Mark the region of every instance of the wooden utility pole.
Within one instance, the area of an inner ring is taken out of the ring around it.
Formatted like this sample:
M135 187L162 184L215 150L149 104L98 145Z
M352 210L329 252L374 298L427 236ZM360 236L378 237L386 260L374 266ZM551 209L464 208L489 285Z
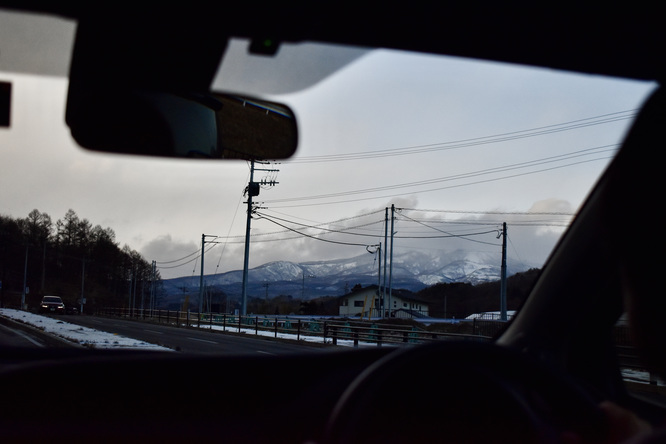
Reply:
M500 319L503 321L507 321L507 305L506 284L507 276L506 278L507 270L506 256L507 236L507 225L504 221L501 235L503 239L502 244L501 276L500 303Z

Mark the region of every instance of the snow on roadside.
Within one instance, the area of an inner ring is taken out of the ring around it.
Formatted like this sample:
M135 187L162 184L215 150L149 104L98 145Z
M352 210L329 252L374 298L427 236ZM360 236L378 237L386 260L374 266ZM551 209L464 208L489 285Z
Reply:
M142 341L122 336L115 334L96 330L78 325L65 322L63 320L39 315L24 311L11 309L0 308L0 315L18 322L30 325L45 332L89 348L110 349L129 349L154 350L171 351L171 349Z
M212 326L203 324L198 328L203 329L209 329L219 331L227 331L232 332L245 333L249 335L280 339L297 340L305 342L322 343L323 340L321 336L312 336L302 333L299 335L291 333L277 333L267 330L258 330L254 328L241 328L239 332L238 327L229 325L225 326L214 325ZM377 347L377 343L372 343L360 341L356 343L352 340L341 339L337 339L337 345L345 347ZM330 338L326 340L327 345L332 343ZM398 346L401 344L392 344Z

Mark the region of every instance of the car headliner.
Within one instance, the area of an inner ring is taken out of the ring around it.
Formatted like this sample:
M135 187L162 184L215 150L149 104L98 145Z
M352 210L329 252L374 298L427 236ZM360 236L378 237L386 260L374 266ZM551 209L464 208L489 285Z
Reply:
M645 4L607 3L603 4L566 2L555 4L508 5L492 2L443 5L439 3L406 7L402 3L383 4L381 9L356 2L337 2L329 6L319 3L308 5L277 3L263 4L239 2L232 5L174 3L160 5L159 9L134 4L129 7L123 2L97 2L90 4L80 2L2 1L0 7L53 14L78 20L102 20L114 23L122 30L121 21L130 17L142 23L145 31L150 32L151 23L172 22L181 33L198 32L203 28L214 28L216 35L263 39L269 37L276 41L314 41L366 47L389 48L492 60L588 73L647 80L661 80L665 74L664 64L657 62L666 48L666 32L658 3Z

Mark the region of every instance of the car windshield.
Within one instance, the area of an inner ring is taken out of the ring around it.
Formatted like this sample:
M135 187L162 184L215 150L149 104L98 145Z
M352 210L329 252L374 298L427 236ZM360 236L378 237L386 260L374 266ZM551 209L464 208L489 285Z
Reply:
M2 306L33 310L42 294L66 288L84 314L120 313L124 316L171 318L193 312L190 324L241 323L240 315L252 316L248 324L276 329L304 321L303 328L315 330L312 319L366 320L378 325L396 319L416 321L418 328L484 318L505 320L520 308L538 271L612 157L654 83L390 50L372 50L311 44L284 46L273 59L243 53L247 41L234 39L212 86L216 89L284 103L296 113L300 140L295 156L284 161L227 162L146 158L87 152L76 145L63 119L69 81L58 72L42 75L1 70L0 81L11 86L11 125L0 129L2 225ZM292 87L276 88L278 78L292 80L301 67L279 62L281 55L293 57L302 48L311 66L335 59L340 63ZM77 24L53 19L67 54ZM502 301L500 291L503 274L515 283ZM246 217L251 200L251 220Z
M62 300L60 299L62 298L50 296L52 297L44 297L43 300L44 303L62 303Z
M655 148L663 136L666 97L659 60L666 38L657 13L638 7L605 5L601 21L595 8L534 6L530 10L459 5L444 16L435 7L405 6L384 11L340 4L326 10L299 5L211 4L204 10L193 4L132 5L32 4L33 14L0 6L0 380L0 428L6 441L93 441L101 436L120 442L150 436L154 441L228 439L234 442L366 443L379 442L604 442L616 433L639 434L664 425L666 367L659 315L665 308L659 293L661 262L644 259L661 248L631 235L644 229L637 215L661 199Z

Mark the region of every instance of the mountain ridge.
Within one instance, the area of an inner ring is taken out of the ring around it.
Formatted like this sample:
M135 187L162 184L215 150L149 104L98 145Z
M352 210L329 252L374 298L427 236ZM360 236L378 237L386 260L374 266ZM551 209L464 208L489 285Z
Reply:
M381 267L381 283L378 273L380 267L376 258L364 255L348 258L306 262L276 261L263 264L248 270L247 294L251 297L271 298L281 295L289 295L307 300L323 296L340 296L356 285L388 285L390 275L391 287L415 292L438 283L464 282L475 285L500 279L500 254L494 253L457 251L445 253L427 253L415 251L394 255L392 273L390 265L386 268L386 281L384 281L384 263ZM204 277L206 287L223 292L232 297L241 295L243 270L235 270ZM199 293L200 275L163 280L166 295ZM525 271L536 266L509 260L507 266L507 275Z

